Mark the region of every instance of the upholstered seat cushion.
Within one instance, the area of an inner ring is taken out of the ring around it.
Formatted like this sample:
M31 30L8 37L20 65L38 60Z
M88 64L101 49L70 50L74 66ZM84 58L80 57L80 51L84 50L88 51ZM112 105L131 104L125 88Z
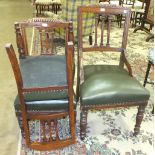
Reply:
M65 56L61 55L56 55L58 56L35 56L27 57L24 59L20 59L20 67L22 75L24 87L27 88L38 87L59 86L67 85L66 72L66 60ZM54 110L67 109L68 107L68 91L66 90L56 90L52 91L37 91L24 93L24 97L28 110ZM15 101L15 108L18 112L19 108L19 100L18 95Z
M128 75L128 72L124 69L121 68L117 66L105 65L90 65L88 66L84 66L84 83L81 84L80 91L81 105L83 106L92 105L96 105L111 104L115 103L119 104L120 103L133 102L147 100L149 99L149 92L134 78Z
M65 56L61 55L56 55L58 56L33 56L27 57L24 59L20 59L20 67L22 75L24 86L24 88L39 87L59 86L67 85L66 74L66 60Z
M68 106L68 101L67 99L57 100L44 100L28 101L27 98L29 98L29 94L27 94L25 98L27 110L30 111L49 111L64 110L68 110L69 104ZM20 111L20 104L18 96L17 96L15 100L14 105L16 111ZM76 101L74 101L74 106L76 109Z

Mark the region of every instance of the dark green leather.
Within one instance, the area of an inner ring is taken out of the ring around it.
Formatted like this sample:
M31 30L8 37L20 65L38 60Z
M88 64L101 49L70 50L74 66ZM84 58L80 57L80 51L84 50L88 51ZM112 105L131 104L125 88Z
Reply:
M20 59L20 67L24 84L24 88L35 87L41 87L67 85L66 74L66 60L65 56L61 55L57 55L55 56L33 56L27 57L24 59Z
M148 91L134 78L129 76L127 70L123 69L118 66L104 65L90 65L88 66L84 66L84 82L80 87L80 93L81 105L86 105L84 106L91 105L97 105L112 104L117 103L134 102L139 101L148 100L150 95Z
M65 56L61 55L57 55L55 56L29 56L24 59L20 59L20 67L22 75L23 80L24 88L41 87L58 86L60 86L67 85L66 72L66 60ZM24 97L27 107L28 110L33 110L37 111L37 110L41 111L48 110L46 111L55 110L64 110L68 108L68 90L61 90L59 91L55 91L29 92L24 94ZM14 105L16 110L19 111L19 99L17 95Z
M68 101L67 99L51 100L44 100L28 101L26 97L25 96L26 106L28 111L49 111L64 110L68 110ZM19 100L18 96L17 96L14 103L14 108L15 106L16 111L20 111ZM76 109L76 101L74 101L74 106ZM28 95L27 96L28 98Z

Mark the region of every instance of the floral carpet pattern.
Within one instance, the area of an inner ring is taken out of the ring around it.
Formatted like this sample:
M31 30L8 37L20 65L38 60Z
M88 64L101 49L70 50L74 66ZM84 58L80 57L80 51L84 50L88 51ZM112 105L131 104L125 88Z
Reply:
M151 93L151 97L148 104L146 108L145 115L141 127L140 134L136 137L133 136L133 131L137 112L137 108L126 108L114 110L113 109L103 110L99 112L95 111L89 112L88 115L87 136L85 140L81 141L79 137L80 131L79 124L79 120L80 116L79 105L77 108L77 121L76 125L77 143L68 147L64 148L60 150L50 151L38 151L32 150L26 147L24 139L22 139L20 155L152 155L154 146L153 123L153 116L151 112L153 105L153 86L147 87ZM147 58L148 50L153 47L153 41L151 40L148 42L145 41L147 34L141 31L134 33L132 28L130 28L129 32L127 49L126 53L129 61L133 70L133 74L142 84L143 82L147 65ZM98 63L104 62L110 64L115 64L118 56L114 54L106 54L100 53L93 55L86 55L85 59L87 64ZM62 135L68 135L68 120L60 120L60 125L63 125L61 132ZM37 134L35 135L40 135L38 128L38 122L31 122L31 132ZM115 40L119 37L119 28L111 38ZM151 71L150 80L153 81L153 71Z

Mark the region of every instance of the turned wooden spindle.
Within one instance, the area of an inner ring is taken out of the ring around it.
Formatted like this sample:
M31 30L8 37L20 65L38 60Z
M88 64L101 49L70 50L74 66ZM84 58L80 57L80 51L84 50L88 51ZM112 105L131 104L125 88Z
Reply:
M146 106L143 105L138 107L138 112L136 118L136 124L134 128L134 136L138 135L138 134L140 131L140 126L144 116L145 108Z
M41 54L43 54L44 53L43 48L43 33L41 29L39 29L40 42L41 50Z
M50 51L50 40L49 31L47 29L45 32L45 43L46 41L45 45L45 49L46 49L45 53L48 54L52 53L52 51ZM52 50L52 49L51 48L51 50Z
M87 120L88 111L86 110L82 110L80 114L80 137L83 141L86 136L86 132Z
M102 15L100 16L101 24L101 41L100 45L103 46L103 42L104 34L104 16Z
M47 123L48 123L49 135L49 141L52 141L52 133L51 120L48 120Z
M42 128L43 136L43 141L47 141L46 132L46 121L42 120L41 121Z
M108 46L109 48L110 44L110 33L111 25L111 21L110 16L107 16L107 42L106 46Z
M55 140L58 140L58 131L57 124L58 124L57 120L54 120L55 133Z
M97 46L97 40L98 34L97 36L98 28L98 20L99 16L97 15L96 14L95 23L95 41L94 46Z

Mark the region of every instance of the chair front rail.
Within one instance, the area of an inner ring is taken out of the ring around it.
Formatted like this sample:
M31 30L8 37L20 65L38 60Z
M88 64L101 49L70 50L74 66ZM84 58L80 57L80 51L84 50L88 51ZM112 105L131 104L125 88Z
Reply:
M29 119L35 120L39 119L37 120L44 120L53 119L57 119L65 117L67 117L68 113L69 112L60 112L59 114L55 113L57 114L50 114L46 115L38 114L33 115L35 114L29 114Z
M29 144L29 147L35 150L45 151L50 150L51 150L52 147L52 150L61 149L59 148L67 147L67 146L72 144L75 143L75 139L71 138L69 138L65 140L60 140L49 142L40 143L38 142L34 142ZM61 147L60 145L61 142Z
M124 62L128 70L130 76L133 77L132 70L131 66L127 59L125 55L125 50L123 50L122 55L123 62Z
M148 101L144 101L146 100L142 101L130 102L125 102L117 103L113 104L109 103L101 105L95 105L95 102L94 105L87 105L89 106L85 105L80 107L81 110L92 110L90 109L97 110L102 110L103 108L108 109L116 107L116 108L120 108L124 107L128 108L129 107L142 105L146 106Z

